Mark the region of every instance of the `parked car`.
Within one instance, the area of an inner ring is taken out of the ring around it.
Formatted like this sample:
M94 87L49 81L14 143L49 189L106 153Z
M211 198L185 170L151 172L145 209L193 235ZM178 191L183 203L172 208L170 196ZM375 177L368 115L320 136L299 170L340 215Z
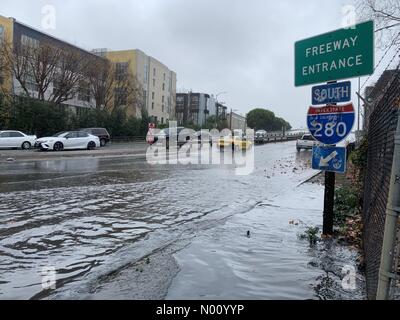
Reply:
M171 128L167 128L162 130L157 134L155 135L153 144L158 143L165 143L167 149L169 149L169 143L171 135ZM180 147L185 144L192 139L189 133L186 135L182 136L182 131L186 128L182 127L177 127L176 130L176 139L178 147Z
M321 143L314 139L314 137L310 134L304 134L301 139L297 140L296 147L299 152L303 149L305 150L309 150L313 148L313 146L318 146L322 145Z
M51 137L47 137L41 138L36 141L36 146L43 150L47 150L60 151L64 150L85 149L92 150L100 146L100 139L96 136L90 134L84 131L70 131L68 132L62 132L58 133Z
M263 130L259 130L255 132L255 137L258 138L265 138L267 134L267 131Z
M37 137L34 135L27 135L19 131L14 131L9 130L5 131L0 131L0 148L18 148L25 149L23 150L30 149L33 145L34 147Z
M86 128L84 129L80 129L80 131L84 131L90 134L98 137L100 141L100 146L102 147L109 143L111 139L110 140L110 135L106 129L104 128Z

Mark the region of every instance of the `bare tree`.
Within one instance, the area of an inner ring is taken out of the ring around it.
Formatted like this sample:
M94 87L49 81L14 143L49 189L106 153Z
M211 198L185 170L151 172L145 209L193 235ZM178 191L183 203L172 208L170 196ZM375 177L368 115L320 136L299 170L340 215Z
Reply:
M119 67L114 63L107 61L103 63L99 61L90 65L87 79L89 80L92 94L96 102L96 108L106 110L111 114L116 108L123 107L131 114L136 114L144 108L144 91L142 86L136 76L134 76L130 70L130 63L126 63Z
M3 67L11 73L19 85L20 89L26 96L38 99L42 101L49 101L57 105L73 98L76 94L79 87L79 83L84 79L87 72L88 59L85 58L78 52L46 43L40 43L36 42L16 44L16 45L3 41L0 45L0 53Z
M385 49L393 45L400 45L400 0L357 0L357 8L359 16L363 19L372 19L375 21L376 35L378 45L381 49Z
M144 107L144 90L137 77L132 74L129 62L118 65L107 60L83 54L81 52L62 47L58 47L47 43L40 43L36 41L14 45L4 42L0 44L0 67L12 74L18 83L21 91L27 96L59 105L74 98L78 94L84 94L89 100L93 96L97 109L104 109L111 113L117 107L124 107L130 115L137 115Z
M114 85L114 67L112 63L108 61L93 61L93 63L89 63L88 66L87 79L89 83L92 96L93 96L96 104L96 109L100 110L103 109L110 110L113 99Z
M10 90L9 85L11 84L6 81L10 79L12 71L11 72L10 64L7 58L8 56L5 51L9 46L9 44L4 39L0 39L0 94L2 98L6 97L10 95Z
M58 105L75 97L79 89L79 85L84 81L87 81L86 77L89 61L80 54L76 52L67 50L63 50L60 54L55 74L52 80L53 84L53 92L50 94L49 101Z

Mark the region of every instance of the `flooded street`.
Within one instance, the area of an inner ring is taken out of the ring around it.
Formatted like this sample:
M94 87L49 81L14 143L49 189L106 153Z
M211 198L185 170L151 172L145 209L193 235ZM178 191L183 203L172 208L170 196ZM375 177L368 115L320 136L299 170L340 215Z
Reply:
M296 153L295 142L255 146L255 171L249 176L237 176L232 166L226 165L149 165L143 153L135 157L44 160L0 164L0 299L154 299L158 298L175 299L362 299L362 277L358 275L359 282L355 291L344 291L340 285L343 265L355 265L358 253L328 241L311 249L307 241L297 239L307 226L322 226L323 187L316 184L299 184L316 173L309 168L310 152ZM52 267L57 270L57 288L53 290L42 290L42 269ZM298 225L289 225L290 220L300 221Z

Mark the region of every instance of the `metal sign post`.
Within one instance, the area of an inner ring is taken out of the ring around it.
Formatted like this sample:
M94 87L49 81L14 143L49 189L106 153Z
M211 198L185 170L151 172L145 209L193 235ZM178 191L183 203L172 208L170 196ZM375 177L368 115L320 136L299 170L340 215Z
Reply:
M323 235L329 236L333 235L334 219L334 205L335 187L336 177L334 172L326 171L325 174L325 185L324 200L323 223ZM337 83L337 81L327 82L328 85ZM337 105L335 102L333 105Z
M328 236L333 235L334 215L334 204L335 186L335 182L336 178L334 172L325 171L325 187L324 200L323 223L323 234Z

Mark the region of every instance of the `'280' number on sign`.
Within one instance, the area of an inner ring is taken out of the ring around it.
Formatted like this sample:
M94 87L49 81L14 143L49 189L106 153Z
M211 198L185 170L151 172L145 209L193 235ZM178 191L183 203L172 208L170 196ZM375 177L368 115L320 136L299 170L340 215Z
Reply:
M316 125L316 129L314 135L316 137L323 137L322 131L326 137L331 137L335 135L335 134L340 137L345 137L347 134L347 126L345 122L339 122L337 123L329 122L325 124L325 129L323 125L324 124L319 123Z

